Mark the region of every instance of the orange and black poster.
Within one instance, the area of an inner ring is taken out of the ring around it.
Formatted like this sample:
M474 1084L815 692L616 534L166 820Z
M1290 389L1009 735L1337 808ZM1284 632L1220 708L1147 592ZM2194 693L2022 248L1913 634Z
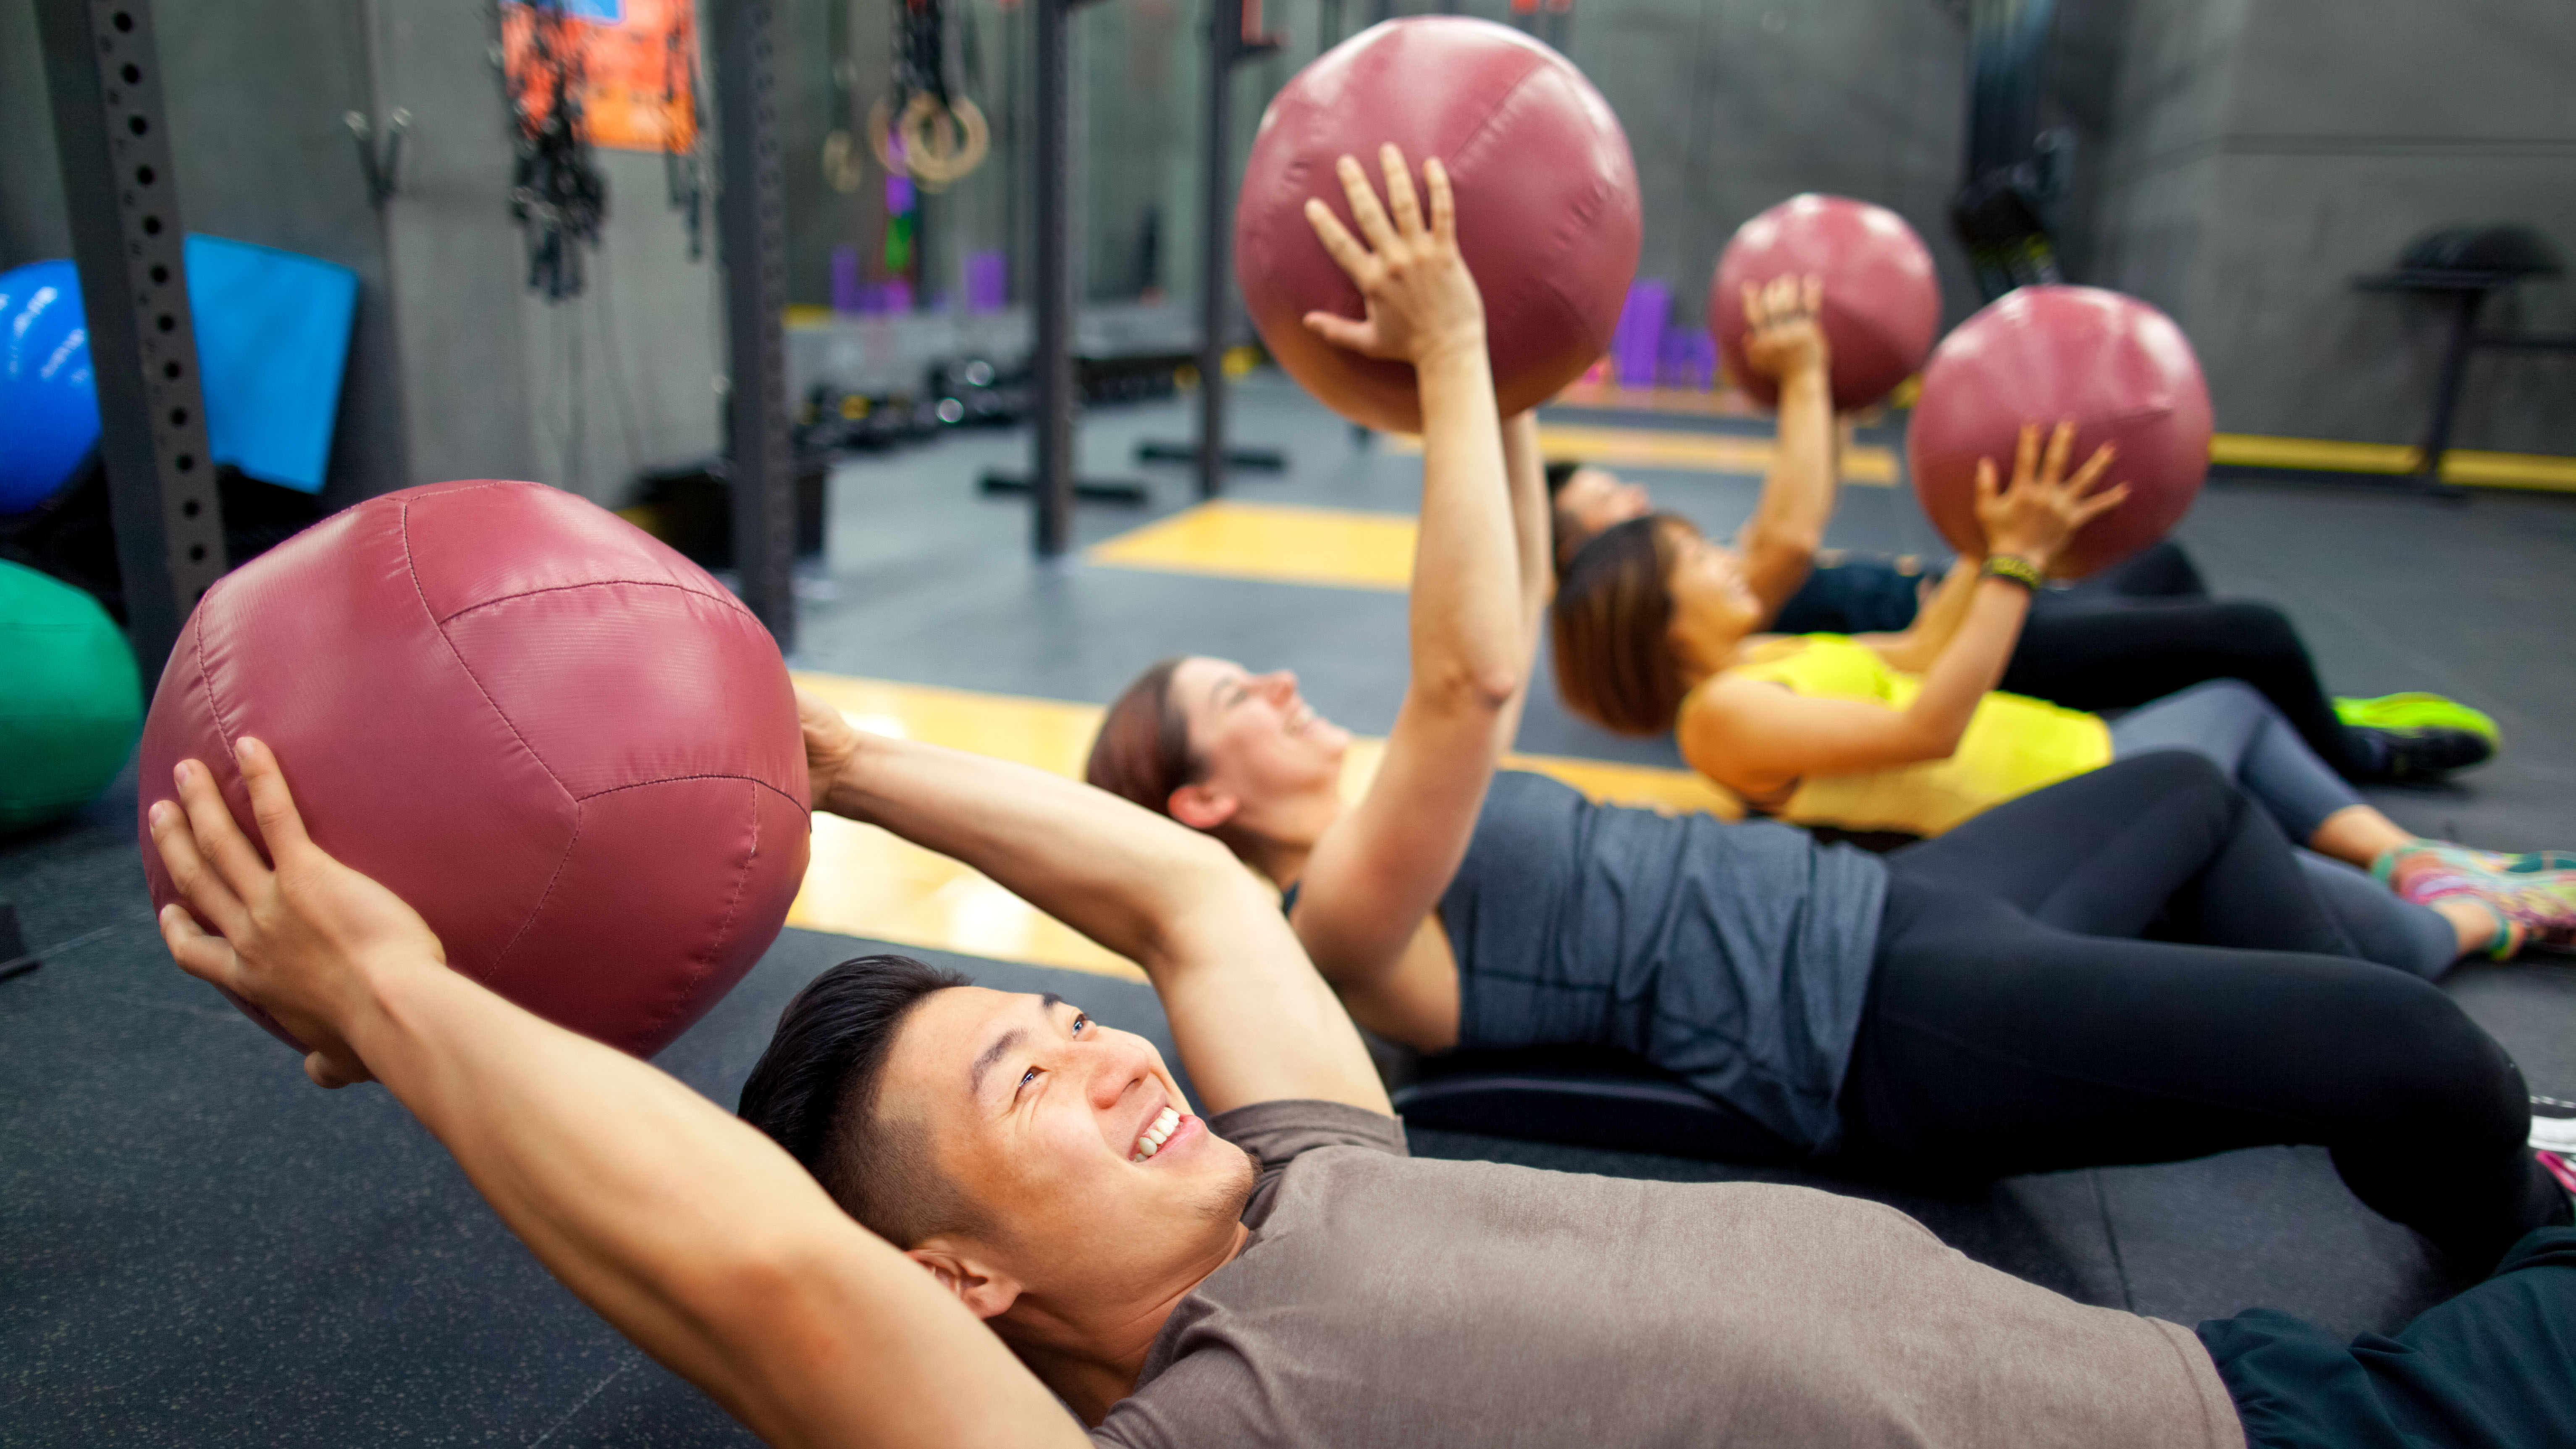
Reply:
M584 139L597 146L632 150L686 152L696 143L694 0L562 0L559 5L534 6L513 1L502 6L504 61L513 95L523 99L531 127L552 105L552 87L538 63L538 25L547 26L547 47L576 62Z

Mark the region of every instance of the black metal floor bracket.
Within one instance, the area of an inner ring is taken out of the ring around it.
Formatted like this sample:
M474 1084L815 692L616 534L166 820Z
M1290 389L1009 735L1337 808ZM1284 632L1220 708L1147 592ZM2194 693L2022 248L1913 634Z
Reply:
M1224 450L1224 464L1228 471L1244 470L1278 472L1287 470L1288 461L1284 452L1277 449L1242 447L1229 447ZM1202 460L1203 450L1196 442L1140 441L1134 456L1139 463L1166 463L1197 464Z
M1151 501L1149 490L1140 482L1084 479L1070 480L1070 493L1075 501L1135 507L1147 506ZM979 489L983 494L996 496L1028 494L1033 491L1032 478L1026 474L987 472L980 478Z

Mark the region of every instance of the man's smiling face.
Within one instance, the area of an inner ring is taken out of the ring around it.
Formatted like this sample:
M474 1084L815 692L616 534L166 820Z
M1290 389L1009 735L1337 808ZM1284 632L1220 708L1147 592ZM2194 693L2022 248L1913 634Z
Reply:
M936 991L908 1014L890 1051L876 1109L889 1127L921 1133L934 1164L985 1226L976 1234L1028 1292L1113 1300L1150 1288L1232 1238L1255 1176L1249 1157L1193 1114L1154 1045L1139 1036L1099 1026L1061 998L960 987Z

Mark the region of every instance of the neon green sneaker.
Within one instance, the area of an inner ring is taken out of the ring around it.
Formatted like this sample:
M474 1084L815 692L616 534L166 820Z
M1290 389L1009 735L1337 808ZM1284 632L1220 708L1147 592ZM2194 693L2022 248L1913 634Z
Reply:
M2408 691L2372 698L2335 698L2332 703L2339 720L2347 726L2377 729L2399 734L2420 729L2445 729L2462 731L2483 737L2492 749L2501 745L2501 733L2491 716L2442 696L2426 692Z

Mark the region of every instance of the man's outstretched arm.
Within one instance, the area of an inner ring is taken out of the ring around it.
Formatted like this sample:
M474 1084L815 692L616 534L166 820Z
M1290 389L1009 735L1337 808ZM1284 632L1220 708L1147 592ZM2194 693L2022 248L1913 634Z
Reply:
M1019 764L937 746L859 733L826 703L799 692L816 807L871 824L976 868L1025 900L1145 968L1162 1000L1186 1069L1210 1113L1270 1100L1321 1098L1392 1115L1393 1108L1348 1013L1313 966L1269 892L1216 840L1091 786Z
M239 758L273 871L236 825L202 765L180 766L179 806L155 804L149 829L189 908L167 907L159 925L182 968L262 1006L315 1050L306 1071L323 1086L378 1079L445 1144L492 1207L561 1282L654 1358L696 1384L769 1443L781 1445L1084 1445L1088 1438L1032 1374L924 1270L845 1216L782 1148L658 1069L540 1019L449 969L426 923L383 887L333 860L307 839L274 755L246 739Z

